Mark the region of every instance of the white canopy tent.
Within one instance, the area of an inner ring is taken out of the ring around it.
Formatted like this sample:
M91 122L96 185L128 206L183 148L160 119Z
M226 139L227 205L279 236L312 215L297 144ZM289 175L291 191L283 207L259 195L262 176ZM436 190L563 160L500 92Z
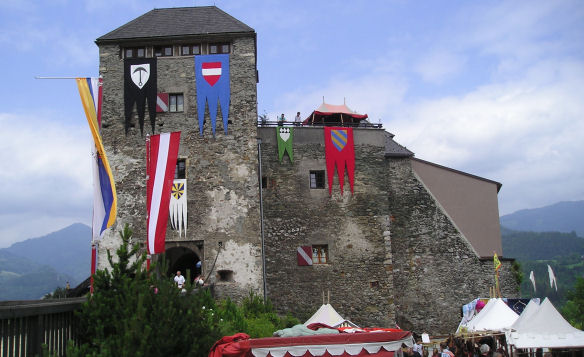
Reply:
M304 323L305 327L313 323L321 323L335 328L338 327L360 327L350 321L345 319L329 304L323 304L312 317L311 317Z
M459 326L458 332L469 332L494 331L502 331L510 328L518 318L518 315L510 308L507 305L502 299L499 298L495 299L490 299L486 306L473 318L466 324Z
M584 347L584 332L573 327L567 322L555 308L547 297L544 301L536 310L513 326L511 330L506 332L507 342L517 348L565 348Z

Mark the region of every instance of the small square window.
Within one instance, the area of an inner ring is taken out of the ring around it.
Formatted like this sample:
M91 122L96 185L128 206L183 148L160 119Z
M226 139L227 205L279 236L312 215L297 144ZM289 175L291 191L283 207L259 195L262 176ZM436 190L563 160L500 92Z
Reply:
M312 255L313 265L316 264L327 264L328 262L328 245L313 245L312 248Z
M195 55L199 55L201 53L200 50L200 45L193 45L192 48L192 54Z
M325 187L325 175L324 170L320 170L316 171L310 171L310 188L313 189L324 189Z
M209 47L209 53L212 54L226 54L230 53L230 44L228 43L216 43L214 44L210 44Z
M144 58L145 56L145 48L138 48L137 51L137 53L136 57L140 58Z
M175 172L175 179L185 179L186 177L186 159L184 158L178 158L177 161Z
M126 48L125 51L125 58L133 58L133 49L129 48Z
M183 112L184 110L184 98L183 94L169 94L169 112Z
M173 47L171 46L160 46L154 48L154 56L157 57L172 56L173 54Z

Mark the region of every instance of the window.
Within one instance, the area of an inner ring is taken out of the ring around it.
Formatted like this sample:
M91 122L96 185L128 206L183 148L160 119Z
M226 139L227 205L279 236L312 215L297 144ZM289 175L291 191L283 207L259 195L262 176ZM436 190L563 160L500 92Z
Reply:
M138 47L134 48L125 48L124 55L125 58L144 58L145 56L145 48L143 47Z
M184 108L184 99L183 94L169 94L169 112L183 112Z
M328 245L313 245L312 248L312 256L313 264L327 264L328 262Z
M324 189L325 187L325 177L324 170L321 170L317 171L310 171L310 188L313 189Z
M198 45L185 45L181 46L181 54L182 56L193 55L197 55L201 54L200 49L201 51L200 45L196 44Z
M233 271L229 270L218 270L218 280L222 282L232 282L233 280Z
M223 54L230 53L230 44L226 43L217 43L213 44L209 44L209 53L212 54Z
M173 54L173 47L171 46L160 46L154 48L154 55L155 57L159 57L172 56Z
M266 189L267 187L267 183L268 181L266 176L262 176L262 183L261 181L262 187L261 185L262 189Z
M178 158L177 161L175 172L175 179L185 179L186 177L186 159L184 158Z

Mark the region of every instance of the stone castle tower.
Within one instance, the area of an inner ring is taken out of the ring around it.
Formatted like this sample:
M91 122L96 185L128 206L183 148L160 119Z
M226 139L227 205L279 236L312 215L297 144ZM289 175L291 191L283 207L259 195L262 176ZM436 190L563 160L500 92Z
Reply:
M170 271L180 270L207 275L216 295L240 298L252 290L266 294L281 312L289 312L306 319L322 304L324 295L330 296L330 302L344 317L363 326L393 326L396 322L403 328L437 333L454 331L459 320L461 305L479 296L487 296L493 283L492 252L502 255L497 198L499 183L415 158L413 153L394 141L394 135L377 126L353 127L355 158L354 194L350 192L346 178L345 192L341 196L337 174L333 182L331 196L327 190L324 127L316 125L294 126L293 146L294 160L279 161L275 127L257 125L257 81L256 34L254 30L214 6L153 10L97 39L100 56L100 73L103 77L103 137L116 182L119 202L117 223L100 244L100 256L118 246L117 231L126 223L130 224L138 241L144 243L146 238L145 136L153 131L148 119L141 133L138 117L134 114L127 123L124 118L124 64L126 60L156 58L158 92L169 95L169 111L157 113L153 133L182 131L177 172L187 181L187 230L181 234L169 226L166 237L166 253ZM205 113L204 135L200 137L197 116L197 91L193 55L228 54L231 92L228 133L224 134L222 121L217 119L217 135L211 136L209 111ZM504 259L501 280L504 295L510 297L518 290L510 268L511 259ZM312 253L312 265L301 265L299 255L303 247ZM262 257L262 235L265 243L265 280Z

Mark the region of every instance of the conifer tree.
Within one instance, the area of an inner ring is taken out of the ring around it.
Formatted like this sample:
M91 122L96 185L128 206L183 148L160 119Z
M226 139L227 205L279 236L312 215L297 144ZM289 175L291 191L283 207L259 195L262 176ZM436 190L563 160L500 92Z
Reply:
M69 347L68 355L73 356L206 356L213 343L220 338L219 319L215 313L215 302L207 291L196 290L188 283L184 292L178 289L171 279L154 273L157 266L153 265L151 275L142 268L145 258L144 254L138 256L139 247L129 245L132 232L126 224L120 235L122 243L117 252L117 263L108 252L108 258L111 268L97 272L94 278L95 293L84 305L79 315L80 321L80 341L78 345Z

